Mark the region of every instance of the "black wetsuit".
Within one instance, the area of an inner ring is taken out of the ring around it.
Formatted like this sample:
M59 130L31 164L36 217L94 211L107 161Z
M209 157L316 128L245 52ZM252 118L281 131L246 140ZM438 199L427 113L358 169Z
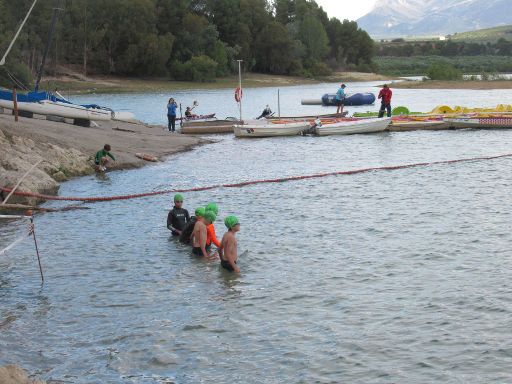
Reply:
M270 115L271 115L272 111L271 112L270 108L265 108L259 117L256 118L258 119L262 119L260 118L266 117Z
M173 207L173 209L169 212L167 220L167 228L172 231L173 236L177 236L181 235L175 230L182 231L185 229L186 225L190 220L189 214L187 210L183 208L179 208Z
M181 243L186 244L190 244L190 240L195 224L197 220L195 216L192 216L188 221L183 229L179 239Z
M203 256L203 254L201 248L202 247L193 247L192 249L192 253L197 256Z

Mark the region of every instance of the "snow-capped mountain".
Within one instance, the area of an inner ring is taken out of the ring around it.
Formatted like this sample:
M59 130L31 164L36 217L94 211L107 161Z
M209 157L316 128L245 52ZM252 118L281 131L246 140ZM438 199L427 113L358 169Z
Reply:
M425 35L443 35L452 33L512 24L512 0L378 0L373 10L358 20L358 25L374 37L420 36Z

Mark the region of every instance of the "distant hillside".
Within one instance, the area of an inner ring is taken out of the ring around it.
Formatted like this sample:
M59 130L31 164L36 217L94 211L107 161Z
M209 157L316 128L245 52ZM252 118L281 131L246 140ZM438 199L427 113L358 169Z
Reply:
M508 40L512 40L512 25L508 25L506 26L483 29L467 32L457 33L447 36L450 40L457 41L475 42L480 43L485 43L489 42L494 43L500 39L500 38L504 38Z
M430 35L430 36L452 34L456 32L473 30L508 25L512 24L512 0L378 0L373 10L358 20L359 26L365 30L374 38L389 37L421 36Z

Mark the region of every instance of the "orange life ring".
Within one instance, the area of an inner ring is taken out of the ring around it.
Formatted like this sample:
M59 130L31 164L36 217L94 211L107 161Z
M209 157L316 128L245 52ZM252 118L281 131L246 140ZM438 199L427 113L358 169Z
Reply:
M240 102L242 98L243 93L241 88L239 87L238 86L235 90L235 96L234 94L236 102Z

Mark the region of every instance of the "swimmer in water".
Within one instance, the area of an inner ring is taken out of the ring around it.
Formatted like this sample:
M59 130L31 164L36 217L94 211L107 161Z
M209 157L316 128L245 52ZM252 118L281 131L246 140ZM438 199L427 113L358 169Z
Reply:
M172 236L180 236L187 223L191 219L187 210L183 208L183 196L180 194L176 194L174 197L174 205L173 209L169 212L167 220L167 228L172 231Z
M225 224L228 230L224 235L221 242L221 246L218 251L221 262L221 266L227 270L238 273L241 271L237 264L238 255L237 254L237 240L235 235L240 229L239 219L235 216L229 216L225 218Z
M204 208L200 207L201 208L196 209L195 213L197 220L192 233L192 238L193 254L199 256L203 256L209 259L217 257L215 256L210 256L206 249L207 225L211 224L217 218L213 212L209 211L206 212Z
M221 244L216 235L214 223L213 222L209 225L207 225L207 231L206 246L208 250L210 248L212 243L219 249ZM213 203L209 203L205 208L206 211L210 211L213 212L217 217L218 213L218 208L217 204Z

